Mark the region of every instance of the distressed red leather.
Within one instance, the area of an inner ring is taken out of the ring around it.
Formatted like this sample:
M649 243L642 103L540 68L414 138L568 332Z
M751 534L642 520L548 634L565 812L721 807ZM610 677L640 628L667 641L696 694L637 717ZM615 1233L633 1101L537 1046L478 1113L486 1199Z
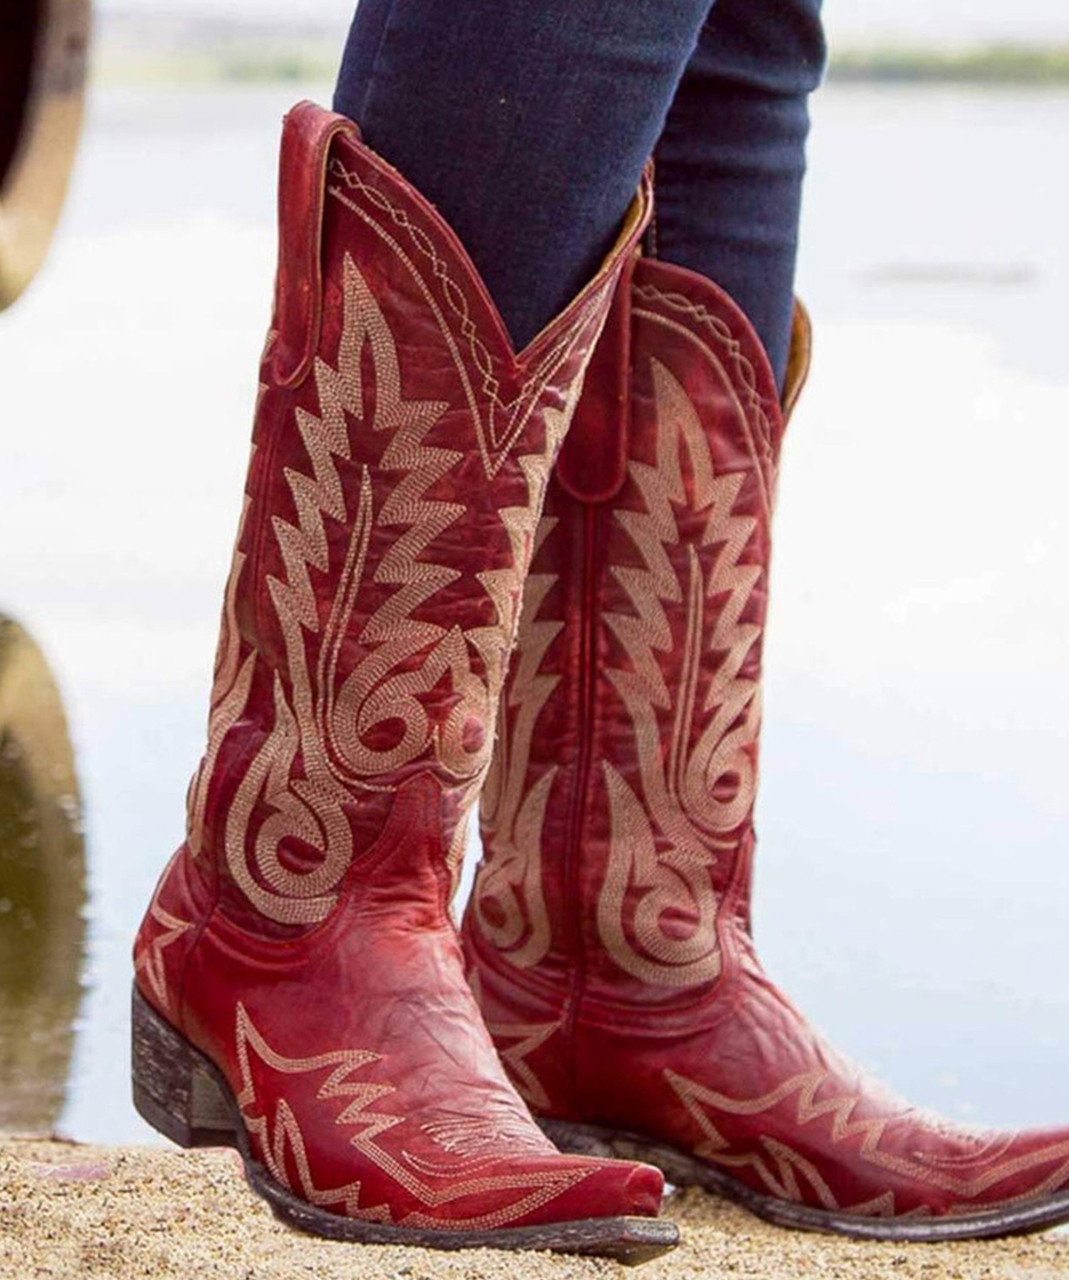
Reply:
M955 1127L901 1103L826 1045L764 974L751 943L749 922L762 651L768 584L771 517L784 419L766 356L745 317L715 285L681 268L643 259L636 268L630 301L630 411L617 419L627 461L625 483L601 502L562 475L551 480L499 722L499 743L481 807L484 854L463 928L470 976L496 1044L520 1092L558 1140L595 1141L659 1162L676 1182L702 1181L783 1222L868 1234L982 1234L1034 1228L1069 1215L1069 1129L1008 1134ZM587 384L572 439L605 439L604 407L618 374L609 368L608 390ZM786 404L792 404L805 375L809 331L799 315Z
M369 1222L458 1231L657 1212L664 1182L660 1171L637 1164L560 1155L540 1132L502 1070L463 975L461 950L448 908L471 809L489 763L498 701L547 479L622 266L634 252L650 202L644 185L613 253L582 294L518 356L466 253L441 217L398 173L363 145L353 123L304 103L285 120L281 165L279 270L273 322L265 350L243 512L225 596L205 756L189 790L187 836L161 880L135 943L136 984L155 1012L221 1071L236 1099L256 1157L274 1179L313 1207Z

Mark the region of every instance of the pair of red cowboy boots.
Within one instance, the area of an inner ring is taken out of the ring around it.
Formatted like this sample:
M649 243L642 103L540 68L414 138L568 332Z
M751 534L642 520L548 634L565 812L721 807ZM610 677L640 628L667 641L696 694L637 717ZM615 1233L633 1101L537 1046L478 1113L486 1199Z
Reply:
M243 513L226 593L205 757L190 789L187 838L165 871L135 942L134 1093L141 1114L180 1144L236 1144L251 1183L289 1223L323 1235L360 1241L561 1249L642 1261L677 1242L674 1225L658 1217L664 1175L711 1186L778 1220L863 1234L964 1235L1034 1228L1069 1214L1069 1134L983 1135L955 1131L888 1100L824 1047L759 971L747 930L760 661L772 500L783 417L767 361L745 317L707 280L637 256L651 196L645 183L602 270L562 313L518 355L463 248L435 210L362 142L352 123L303 103L286 119L280 183L280 261ZM464 930L467 965L449 911L471 811L484 784L485 856ZM788 404L805 376L807 329L799 318ZM533 1121L521 1094L557 1142L582 1154L561 1155Z

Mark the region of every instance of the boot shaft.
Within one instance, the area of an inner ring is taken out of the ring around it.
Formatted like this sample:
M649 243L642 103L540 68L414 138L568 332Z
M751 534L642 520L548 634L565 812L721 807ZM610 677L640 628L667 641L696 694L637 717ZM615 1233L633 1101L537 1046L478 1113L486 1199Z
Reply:
M574 1018L577 1002L668 1010L717 982L733 947L731 924L747 925L759 724L762 637L766 613L771 517L784 415L766 356L746 319L717 287L686 270L642 259L635 270L627 308L617 307L595 356L573 428L549 490L528 585L518 644L503 694L497 754L482 804L484 854L466 924L467 941L483 979L496 969L508 982ZM792 403L805 372L806 325L801 311L787 403Z
M189 792L188 848L229 918L252 929L305 930L325 920L383 829L400 792L416 778L435 781L440 797L420 856L446 898L461 854L468 812L489 763L495 713L549 471L565 431L618 273L642 228L645 200L637 200L616 248L588 288L518 356L468 256L440 216L396 171L362 145L353 123L304 104L286 119L280 182L280 252L274 314L263 360L245 502L223 612L206 754Z

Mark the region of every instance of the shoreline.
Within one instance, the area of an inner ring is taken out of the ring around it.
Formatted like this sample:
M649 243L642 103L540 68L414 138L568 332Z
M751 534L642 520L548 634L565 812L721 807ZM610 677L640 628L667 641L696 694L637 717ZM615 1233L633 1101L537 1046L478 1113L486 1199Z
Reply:
M486 1250L443 1253L408 1247L354 1246L305 1237L274 1221L267 1206L246 1189L236 1154L228 1150L180 1151L174 1148L99 1147L58 1140L0 1137L0 1280L128 1280L148 1276L164 1280L291 1280L304 1276L332 1280L516 1280L585 1280L632 1275L647 1280L708 1280L727 1275L753 1276L765 1280L980 1280L1049 1280L1069 1274L1069 1235L1064 1232L991 1241L931 1245L863 1242L782 1230L695 1189L675 1194L665 1210L681 1224L684 1241L676 1252L630 1271L603 1260L535 1254L518 1255Z
M338 67L338 51L332 46L296 46L290 49L260 48L252 42L245 48L230 50L118 51L102 48L93 55L93 82L110 87L173 86L250 86L320 81L333 82ZM1069 47L1045 56L1043 51L1023 51L1022 57L991 57L903 51L847 52L832 58L825 81L831 86L928 87L956 89L1062 91L1069 89Z
M286 22L183 13L163 8L157 11L101 13L91 48L93 77L105 84L262 84L334 79L337 70L344 31L339 24L300 16ZM1038 88L1069 88L1069 38L1048 41L1000 39L954 45L915 43L886 39L876 43L832 44L827 80L832 83Z

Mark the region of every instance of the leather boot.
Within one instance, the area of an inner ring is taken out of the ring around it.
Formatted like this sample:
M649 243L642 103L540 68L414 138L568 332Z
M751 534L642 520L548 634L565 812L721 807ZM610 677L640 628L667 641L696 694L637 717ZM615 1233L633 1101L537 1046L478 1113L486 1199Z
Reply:
M1034 1230L1069 1217L1069 1130L1011 1133L960 1129L902 1103L827 1046L762 972L749 928L762 643L767 598L771 515L784 421L805 377L809 329L799 310L786 400L781 406L767 359L747 319L713 283L678 267L642 259L609 321L548 494L499 722L499 745L483 799L484 856L463 928L470 976L492 1034L516 1085L559 1146L651 1160L676 1184L700 1184L782 1224L876 1238L949 1239Z
M368 1242L562 1249L642 1260L675 1242L675 1226L656 1219L664 1177L650 1166L558 1154L537 1127L502 1071L463 975L461 947L448 910L469 814L489 764L496 711L547 478L620 272L648 216L648 189L640 190L616 246L595 278L519 356L468 257L437 211L362 142L353 123L305 102L284 123L280 186L280 258L273 320L264 356L244 508L225 597L206 751L189 793L187 838L164 873L135 942L134 1095L142 1116L183 1146L223 1142L239 1147L250 1183L288 1223L325 1236Z

